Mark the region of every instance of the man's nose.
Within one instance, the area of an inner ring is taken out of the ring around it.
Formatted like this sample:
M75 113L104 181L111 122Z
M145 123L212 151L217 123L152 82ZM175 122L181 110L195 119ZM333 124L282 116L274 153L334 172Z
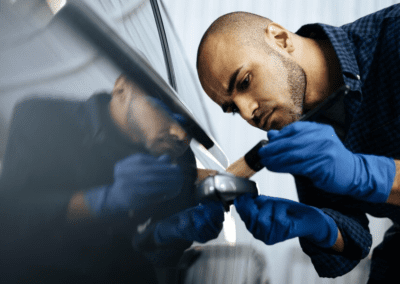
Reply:
M258 105L257 101L252 98L248 96L237 96L233 99L236 105L239 109L240 110L240 114L244 120L245 119L247 121L252 120L254 117L254 112L258 109Z

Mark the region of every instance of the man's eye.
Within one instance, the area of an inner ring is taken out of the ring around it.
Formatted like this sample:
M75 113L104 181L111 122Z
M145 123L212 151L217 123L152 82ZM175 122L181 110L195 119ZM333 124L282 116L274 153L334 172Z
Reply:
M249 87L250 81L250 75L247 75L241 83L240 82L239 89L241 90L245 90Z
M234 115L235 113L239 113L240 111L238 107L233 103L228 104L222 105L222 109L224 113L232 113Z
M239 108L235 105L234 105L231 107L231 111L232 115L236 115L235 114L240 112Z

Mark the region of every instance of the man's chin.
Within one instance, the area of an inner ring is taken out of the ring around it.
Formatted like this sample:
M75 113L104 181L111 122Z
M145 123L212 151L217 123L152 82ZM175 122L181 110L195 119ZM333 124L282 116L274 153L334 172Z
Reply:
M281 130L288 125L293 123L294 122L298 121L301 117L301 115L299 115L295 114L297 115L292 115L288 116L284 119L279 120L275 121L272 122L270 128L267 130L268 129L264 129L265 131L272 130Z

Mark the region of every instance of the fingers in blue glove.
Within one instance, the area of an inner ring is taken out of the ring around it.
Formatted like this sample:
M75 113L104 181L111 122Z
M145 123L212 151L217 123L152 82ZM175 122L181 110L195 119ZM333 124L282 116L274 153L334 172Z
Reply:
M235 206L241 218L244 222L248 230L252 233L254 237L269 245L284 241L296 237L305 237L321 247L331 247L336 241L338 230L336 225L332 218L327 215L320 209L289 200L261 195L253 199L249 194L235 199Z
M267 169L277 172L284 172L299 175L306 176L312 180L315 186L325 191L337 194L348 195L364 201L380 203L386 201L390 193L396 171L393 159L387 157L352 153L342 143L331 126L312 122L303 122L299 121L287 126L280 131L269 131L269 143L258 151L261 162Z
M275 130L269 130L267 133L268 141L270 142L274 140L276 136L278 136L280 132L281 131Z
M272 204L268 204L269 197L265 196L260 196L254 200L249 194L244 196L241 196L235 199L235 205L237 210L247 229L252 233L255 238L260 240L269 245L286 240L288 237L286 228L280 229L275 222L283 222L282 218L274 218L280 216L274 216L271 211L276 211ZM259 212L261 208L263 212Z
M238 196L234 201L234 203L235 207L241 218L245 224L248 230L251 230L257 226L258 218L258 207L256 203L255 202L254 197L250 194L245 194Z
M168 164L172 162L172 160L170 156L168 155L162 155L158 157L158 161L161 163L166 163Z
M172 198L179 194L184 180L182 172L179 165L171 163L171 158L167 155L156 157L146 154L136 154L126 158L115 165L114 172L114 176L115 182L119 183L126 190L135 190L135 193L141 195L152 195L154 192L154 197L157 198L157 193L169 194L173 194Z
M222 228L224 219L224 211L223 206L221 202L211 201L206 203L199 205L195 210L192 216L195 227L197 232L199 232L198 237L194 240L201 243L204 243L212 239L217 238Z
M312 162L311 158L317 155L321 156L323 159L324 149L330 149L332 143L337 143L344 148L344 147L331 126L308 122L296 122L287 126L280 131L273 130L268 133L269 143L258 151L261 158L261 163L269 169L278 172L288 172L294 174L300 174L307 170L307 167L298 167L305 163Z
M196 241L202 243L206 242L217 237L221 231L224 218L224 214L223 205L219 202L209 202L186 210L176 214L158 223L157 226L154 237L156 242L161 245L173 244L181 240L188 241Z
M318 187L322 185L319 181L324 181L323 185L331 183L330 179L334 176L336 171L344 167L348 171L352 171L354 162L350 152L347 150L339 139L331 126L310 122L296 122L278 131L274 131L269 135L270 139L269 144L259 149L258 153L261 159L261 163L269 170L277 172L284 172L293 174L306 176L312 179ZM342 162L335 163L338 155L345 155ZM349 172L349 176L353 175Z
M183 174L179 165L171 164L171 159L167 156L156 157L146 154L134 154L116 163L114 170L114 184L96 188L85 193L85 201L87 205L96 217L113 216L131 210L141 210L147 207L166 200L176 197L180 192L182 188L184 180Z

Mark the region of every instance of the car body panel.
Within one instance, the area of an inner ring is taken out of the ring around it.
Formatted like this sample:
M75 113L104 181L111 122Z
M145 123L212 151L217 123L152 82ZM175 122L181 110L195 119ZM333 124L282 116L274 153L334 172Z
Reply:
M196 110L203 119L203 123L199 123L184 102L197 102L187 97L184 101L171 86L168 70L174 67L166 65L156 23L153 18L153 11L150 1L126 1L118 7L114 1L87 1L88 7L79 4L81 10L86 8L88 12L98 16L102 24L97 26L111 37L117 47L122 47L125 56L114 56L115 50L107 50L108 46L104 46L104 40L96 42L88 38L77 25L79 17L61 17L63 10L76 6L78 2L68 3L54 18L44 1L35 1L27 11L18 1L15 6L3 4L3 11L9 10L14 16L11 22L3 15L1 19L12 29L18 24L18 31L1 33L2 42L7 42L1 48L0 62L3 66L0 77L1 103L0 110L5 128L9 123L13 106L18 101L28 95L35 94L46 96L64 96L85 99L93 93L103 90L111 90L114 82L120 73L132 71L130 75L139 82L145 82L153 88L148 88L150 96L154 93L176 112L183 113L190 122L187 131L205 147L201 147L196 143L190 144L201 164L222 172L229 163L225 155L209 134L211 128L204 121L207 115ZM198 90L194 89L195 82L183 92L192 98L201 97L195 95ZM127 68L121 61L130 59L135 68ZM39 8L44 12L37 15L31 12ZM179 80L187 82L194 79L190 77ZM150 89L158 91L150 93ZM204 130L204 123L208 129Z

